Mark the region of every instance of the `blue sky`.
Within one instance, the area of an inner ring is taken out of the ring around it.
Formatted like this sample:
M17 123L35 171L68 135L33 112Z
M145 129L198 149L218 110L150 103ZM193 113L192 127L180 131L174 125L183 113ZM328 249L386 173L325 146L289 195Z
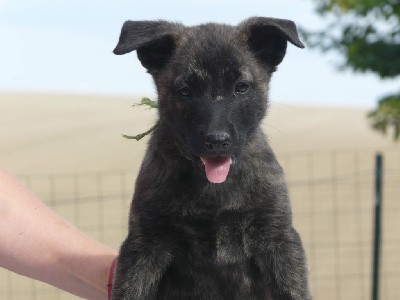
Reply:
M134 54L119 56L112 55L112 51L117 42L122 23L126 20L163 19L182 22L189 25L212 21L235 24L250 16L268 16L291 19L307 28L321 28L322 20L314 13L312 0L181 0L159 1L151 0L143 1L63 0L0 0L0 35L1 39L0 56L0 90L13 91L34 91L118 95L154 95L154 88L150 77L141 66ZM338 72L337 67L341 59L337 54L322 55L319 51L307 49L303 50L290 46L286 57L273 79L270 97L272 101L290 105L298 104L337 105L372 107L380 96L398 90L399 80L381 80L373 74L355 74L350 71Z

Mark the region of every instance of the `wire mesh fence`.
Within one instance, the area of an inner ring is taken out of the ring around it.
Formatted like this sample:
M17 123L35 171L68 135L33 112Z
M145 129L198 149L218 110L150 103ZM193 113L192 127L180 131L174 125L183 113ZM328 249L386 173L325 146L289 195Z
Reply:
M311 282L314 299L340 300L349 299L368 299L371 293L372 247L374 188L374 150L337 150L335 151L315 151L296 153L284 153L277 155L285 170L293 205L295 225L302 237L308 258ZM116 170L112 171L70 174L30 175L20 176L21 180L53 209L87 234L117 249L125 237L127 230L128 213L136 175L128 170ZM382 218L383 224L380 297L385 300L400 299L400 238L399 234L400 220L400 149L384 150L384 189ZM0 299L75 299L77 298L43 283L28 279L4 270L0 270Z

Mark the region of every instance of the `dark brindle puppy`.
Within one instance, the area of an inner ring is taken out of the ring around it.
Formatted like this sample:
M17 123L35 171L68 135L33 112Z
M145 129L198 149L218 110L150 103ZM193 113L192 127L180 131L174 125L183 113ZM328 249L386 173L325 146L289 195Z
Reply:
M265 115L268 104L267 96L271 75L284 57L288 41L298 47L304 47L298 37L295 24L291 21L271 18L251 18L236 26L231 26L211 23L192 27L164 21L127 21L123 26L119 42L113 53L121 55L136 50L139 60L154 78L159 98L159 125L152 135L137 181L129 222L129 233L120 250L113 290L113 299L310 299L304 250L299 236L293 227L291 209L283 171L260 128L260 123Z

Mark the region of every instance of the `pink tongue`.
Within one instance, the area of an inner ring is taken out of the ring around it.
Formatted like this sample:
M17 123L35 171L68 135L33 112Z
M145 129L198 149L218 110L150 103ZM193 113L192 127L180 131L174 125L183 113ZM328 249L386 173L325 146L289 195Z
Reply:
M221 183L225 181L227 177L230 167L232 161L230 157L202 157L200 158L203 163L204 163L205 167L206 175L208 180L213 183Z

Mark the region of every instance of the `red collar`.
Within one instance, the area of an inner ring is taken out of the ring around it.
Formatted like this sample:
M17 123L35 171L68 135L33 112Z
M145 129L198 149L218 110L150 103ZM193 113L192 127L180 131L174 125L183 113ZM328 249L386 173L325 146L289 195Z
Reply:
M111 300L111 294L113 281L114 273L118 256L116 257L115 257L112 263L109 274L108 287L108 300Z

